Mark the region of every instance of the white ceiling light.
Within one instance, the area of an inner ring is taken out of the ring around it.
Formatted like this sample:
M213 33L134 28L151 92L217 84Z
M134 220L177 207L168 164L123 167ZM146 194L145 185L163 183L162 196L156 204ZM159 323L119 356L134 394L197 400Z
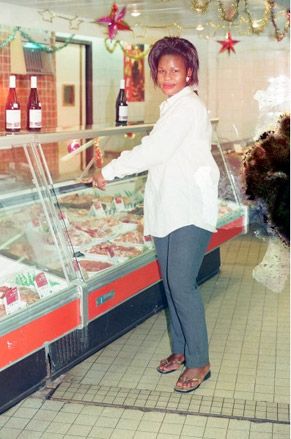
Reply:
M196 28L197 31L203 31L204 30L204 26L202 24L198 24Z
M140 16L141 14L138 10L134 10L131 12L131 16L136 17Z
M136 3L135 3L128 5L128 9L130 9L131 10L130 15L134 17L137 17L141 15L141 12L139 11Z

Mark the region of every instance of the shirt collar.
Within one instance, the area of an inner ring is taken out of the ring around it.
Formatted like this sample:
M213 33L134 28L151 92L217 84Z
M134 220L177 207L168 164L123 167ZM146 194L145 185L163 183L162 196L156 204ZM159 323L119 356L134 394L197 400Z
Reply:
M186 96L192 94L193 94L193 89L189 86L185 86L184 88L174 95L168 98L164 101L161 103L160 108L161 111L165 110L167 108L179 99L184 96Z

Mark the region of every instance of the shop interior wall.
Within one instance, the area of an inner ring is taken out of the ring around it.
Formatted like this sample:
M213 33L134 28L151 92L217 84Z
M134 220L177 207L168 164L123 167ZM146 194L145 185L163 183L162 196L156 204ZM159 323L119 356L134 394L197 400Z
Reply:
M191 35L184 35L196 45L200 56L199 93L209 109L210 117L219 117L219 133L222 140L229 141L236 141L253 138L256 131L256 127L260 114L259 105L255 98L255 93L259 90L266 91L271 79L283 75L289 78L289 42L287 38L279 42L270 37L260 36L240 37L240 41L235 47L236 53L219 53L219 46L215 40L208 40ZM119 82L123 75L123 52L119 46L112 54L107 50L104 43L104 38L87 37L93 44L93 120L96 125L114 125L115 109L115 101L119 88ZM134 122L143 120L147 123L155 122L159 114L159 104L164 99L160 91L152 84L146 58L145 60L145 102L129 103L129 120ZM44 128L54 128L57 124L57 112L56 99L57 87L54 76L44 75L39 78L39 91L43 106L43 116ZM0 131L4 131L4 109L6 96L8 88L9 64L9 47L0 49ZM18 94L22 107L25 108L29 87L29 75L24 75L17 78ZM54 172L58 172L58 161L54 155L53 148L49 148L48 157L52 154L51 161ZM7 156L0 161L2 173L11 158ZM22 116L22 126L26 124L26 115L24 110ZM1 39L6 36L2 32Z
M85 49L83 45L75 44L70 44L64 49L56 52L56 85L57 107L57 126L66 129L76 130L85 125L85 86L84 82L85 74ZM60 159L68 154L68 141L58 142L59 166L59 173L65 178L69 178L73 175L79 175L82 167L82 155L80 154L67 161ZM66 86L71 92L70 100L66 95L65 91Z
M219 117L219 133L221 138L226 141L235 141L248 139L254 137L258 120L260 116L259 104L255 97L257 90L267 90L272 78L278 78L281 74L289 78L289 43L288 39L278 42L273 38L262 36L253 36L241 37L239 42L235 47L236 53L219 53L219 46L216 41L211 41L188 35L186 37L196 45L200 57L199 94L208 107L210 117ZM119 81L123 74L123 54L121 49L116 49L112 54L107 51L102 39L96 39L93 46L94 66L94 122L98 124L114 123L114 105L119 86ZM159 105L164 98L159 90L152 84L146 58L145 63L145 102L137 106L133 103L129 103L129 119L134 121L143 119L146 123L155 122L159 114Z

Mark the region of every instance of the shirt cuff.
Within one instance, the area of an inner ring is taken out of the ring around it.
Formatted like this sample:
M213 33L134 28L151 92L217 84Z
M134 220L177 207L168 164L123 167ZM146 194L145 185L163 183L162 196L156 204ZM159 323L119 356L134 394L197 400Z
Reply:
M110 163L103 167L101 171L101 172L105 180L110 181L110 180L114 180L115 176L112 164Z

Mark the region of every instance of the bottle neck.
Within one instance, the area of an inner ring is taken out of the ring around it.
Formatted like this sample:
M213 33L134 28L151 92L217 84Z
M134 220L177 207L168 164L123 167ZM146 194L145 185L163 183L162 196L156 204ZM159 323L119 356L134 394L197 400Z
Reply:
M36 89L37 87L37 78L36 76L32 76L31 79L31 89Z
M9 77L9 88L11 89L15 89L16 87L16 77L12 75L12 76Z

